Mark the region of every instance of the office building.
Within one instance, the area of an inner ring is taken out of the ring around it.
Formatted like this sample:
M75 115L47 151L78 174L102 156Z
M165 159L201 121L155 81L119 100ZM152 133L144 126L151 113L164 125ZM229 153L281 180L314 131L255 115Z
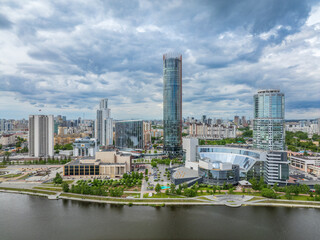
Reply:
M183 138L183 147L186 157L185 166L174 169L172 176L172 181L179 184L184 183L190 184L195 182L216 185L214 184L223 185L224 183L236 185L241 180L249 180L254 177L258 180L263 176L266 182L266 183L272 185L275 183L282 185L286 184L288 177L288 163L285 151L267 151L259 149L254 149L248 146L234 146L230 145L226 146L208 145L199 145L197 138Z
M135 120L129 120L125 121L117 121L115 124L115 146L118 148L123 149L127 148L136 149L144 149L145 147L144 138L144 134L143 121Z
M53 115L29 115L29 122L29 156L40 157L54 156L54 120Z
M280 185L282 185L286 184L288 179L289 179L289 163L290 163L287 159L287 153L284 151L268 151L265 163L264 172L264 178L266 183L270 185L274 185L276 183Z
M111 117L111 111L108 107L108 99L102 99L100 102L99 110L98 108L97 113L95 124L95 138L97 139L98 143L100 146L104 146L113 145L113 120ZM81 122L81 120L79 117L79 122Z
M285 123L284 118L285 108L284 104L285 104L284 94L277 90L262 90L254 95L254 109L253 132L253 147L260 149L269 150L285 150L285 138L284 125Z
M163 57L163 115L164 137L164 150L170 157L179 156L182 154L182 55L178 54L164 54Z
M91 138L87 137L87 138L77 138L73 144L73 155L77 157L78 156L84 157L88 157L90 156L94 157L96 153L98 150L97 142L95 138Z
M289 162L287 159L287 155L285 151L285 122L284 118L285 110L285 103L284 94L279 91L281 90L261 90L256 94L254 96L254 109L253 132L253 147L259 149L267 150L267 155L264 167L264 178L266 183L272 185L276 183L281 184L285 184L289 178Z
M66 164L63 169L63 176L90 177L104 177L117 178L122 177L124 173L127 173L131 171L131 165L132 157L129 155L120 154L114 151L105 151L101 152L97 152L94 159L77 159L71 162Z

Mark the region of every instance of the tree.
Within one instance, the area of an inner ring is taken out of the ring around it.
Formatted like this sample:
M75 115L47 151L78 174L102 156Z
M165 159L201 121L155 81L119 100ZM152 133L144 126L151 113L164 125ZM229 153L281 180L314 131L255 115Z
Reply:
M315 192L318 196L320 193L320 185L319 184L315 184L314 186Z
M273 189L265 188L264 187L261 191L261 195L264 197L271 198L275 198L273 199L277 198L277 196Z
M64 192L68 192L69 190L69 185L65 182L62 183L62 188Z
M188 197L192 197L196 196L196 191L193 189L188 188L184 189L184 195Z
M254 178L250 179L249 181L252 185L252 189L255 190L259 190L259 185L256 179Z
M176 191L175 192L175 187L176 187L174 183L173 182L170 186L170 191L173 195Z
M223 185L223 190L226 190L227 188L226 182L224 182Z
M56 176L53 180L54 183L57 184L62 184L63 180L60 174L58 173L56 173Z
M230 189L229 187L228 194L233 194L234 188L232 186Z
M305 184L299 186L300 188L300 192L306 194L308 194L310 190L310 187Z
M155 188L155 191L158 193L160 193L161 189L161 187L159 183L158 183Z
M148 169L146 167L145 172L146 177L148 174Z
M278 190L278 183L275 183L273 187L274 191L277 192L278 192L279 188Z

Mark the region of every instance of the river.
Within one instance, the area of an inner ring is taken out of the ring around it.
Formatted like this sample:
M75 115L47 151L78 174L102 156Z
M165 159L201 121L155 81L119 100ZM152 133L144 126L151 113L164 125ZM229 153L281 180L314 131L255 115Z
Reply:
M57 239L62 240L66 239L73 240L92 239L96 240L105 239L247 239L320 239L320 210L316 209L273 207L250 207L232 208L220 206L164 207L157 208L146 206L118 206L106 204L89 203L67 200L49 200L43 197L5 193L0 193L0 240L8 240L28 240Z

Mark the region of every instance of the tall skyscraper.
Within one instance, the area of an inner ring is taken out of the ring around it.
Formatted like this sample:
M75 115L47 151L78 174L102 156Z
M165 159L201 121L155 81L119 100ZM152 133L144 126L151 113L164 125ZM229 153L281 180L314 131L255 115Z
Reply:
M97 113L95 124L95 137L98 141L99 146L104 146L113 145L113 120L111 117L111 111L108 107L108 99L102 99L100 102L99 110L98 108Z
M279 91L281 90L262 90L254 95L254 109L253 132L253 147L266 150L285 150L285 125L284 117L285 109L285 103L284 94Z
M164 54L163 57L163 113L164 135L164 151L169 154L170 157L180 156L182 152L182 55L178 54Z
M54 156L54 119L53 115L30 115L29 118L29 156L40 157Z
M253 132L253 147L266 150L266 160L264 164L264 179L267 184L274 185L275 183L280 184L286 184L289 177L289 162L287 159L287 155L285 151L285 122L284 117L285 109L284 104L285 106L284 94L277 90L262 90L254 95L254 109Z

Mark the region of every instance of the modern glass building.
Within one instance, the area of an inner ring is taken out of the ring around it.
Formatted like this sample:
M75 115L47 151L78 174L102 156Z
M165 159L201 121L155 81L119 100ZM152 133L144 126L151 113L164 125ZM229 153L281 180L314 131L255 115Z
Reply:
M285 151L285 122L284 118L285 112L285 103L284 94L279 91L281 90L262 90L254 95L254 109L253 132L253 147L256 148L266 150L267 152L266 160L264 166L264 178L266 183L272 185L276 183L281 184L285 184L289 178L289 162Z
M163 57L163 113L164 135L164 151L169 154L170 157L173 157L182 155L182 55L178 54L164 54Z
M140 149L144 149L144 140L143 121L130 120L128 121L120 121L115 123L115 146L120 149L127 148Z
M214 180L221 182L225 181L231 183L241 180L248 180L254 177L258 179L263 176L264 164L266 160L266 152L259 150L245 149L229 147L205 146L197 146L197 160L199 163L199 173L206 171L208 174L202 176L208 176L207 183L209 183L208 181L214 182ZM211 177L209 174L210 171Z
M254 95L254 109L253 132L253 147L255 148L267 150L285 150L285 123L284 119L285 105L284 94L277 90L262 90Z

